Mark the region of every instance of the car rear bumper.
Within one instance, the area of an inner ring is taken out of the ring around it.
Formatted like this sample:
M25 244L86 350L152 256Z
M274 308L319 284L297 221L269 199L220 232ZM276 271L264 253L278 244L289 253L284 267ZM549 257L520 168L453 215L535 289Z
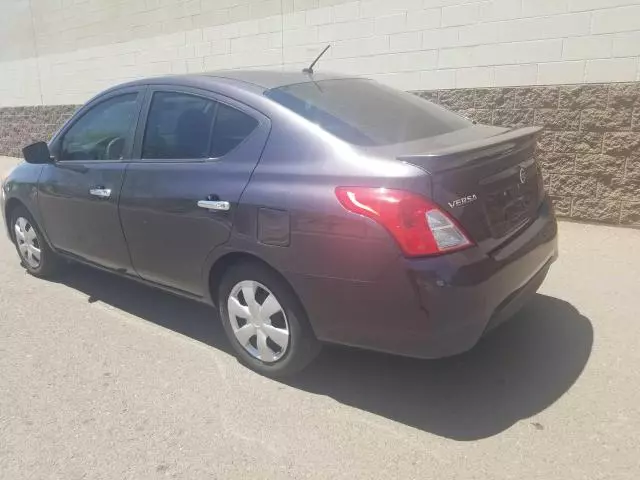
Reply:
M539 217L513 240L499 250L485 254L478 247L436 258L412 259L400 258L386 269L384 277L374 282L356 282L331 279L298 279L296 286L308 311L314 329L321 340L419 358L439 358L461 353L473 347L486 332L511 316L534 294L546 276L550 265L557 257L557 225L548 199L541 208ZM325 299L319 302L312 291L319 288Z

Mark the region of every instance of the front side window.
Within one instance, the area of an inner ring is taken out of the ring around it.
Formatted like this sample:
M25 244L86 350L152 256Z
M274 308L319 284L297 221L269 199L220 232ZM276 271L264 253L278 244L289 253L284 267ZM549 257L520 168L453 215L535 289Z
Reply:
M241 143L257 126L258 122L250 116L236 109L221 103L195 95L171 92L157 92L153 96L147 122L142 151L142 158L151 159L199 159L223 157Z
M115 160L122 159L127 141L130 135L134 120L137 113L137 93L132 93L111 98L93 107L76 122L71 127L63 136L61 147L60 160Z
M447 133L472 126L471 122L455 114L414 95L389 88L373 81L362 79L340 79L336 80L324 80L290 85L268 90L266 96L339 138L353 144L363 146L377 146L402 143Z

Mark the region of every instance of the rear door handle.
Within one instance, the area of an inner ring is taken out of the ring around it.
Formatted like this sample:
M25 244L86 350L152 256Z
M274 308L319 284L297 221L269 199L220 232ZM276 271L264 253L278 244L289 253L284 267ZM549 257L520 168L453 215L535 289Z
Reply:
M101 198L106 198L104 199L110 198L111 194L111 189L96 187L97 188L92 188L89 190L89 194L96 197Z
M228 201L212 200L201 200L197 202L198 207L206 209L212 211L230 211L230 204Z

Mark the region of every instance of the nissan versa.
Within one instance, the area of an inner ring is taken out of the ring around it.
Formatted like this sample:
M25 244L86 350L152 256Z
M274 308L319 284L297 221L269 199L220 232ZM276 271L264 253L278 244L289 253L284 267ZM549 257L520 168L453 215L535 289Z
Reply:
M510 129L478 125L412 94L396 91L369 80L324 74L254 71L176 76L135 81L107 90L85 104L48 143L39 142L23 149L26 161L11 173L2 186L2 208L7 230L25 268L34 276L49 276L69 258L217 306L231 344L241 361L264 375L281 376L301 370L316 356L322 343L342 344L420 358L439 358L471 349L486 332L518 310L538 289L557 253L555 218L533 156L539 128Z

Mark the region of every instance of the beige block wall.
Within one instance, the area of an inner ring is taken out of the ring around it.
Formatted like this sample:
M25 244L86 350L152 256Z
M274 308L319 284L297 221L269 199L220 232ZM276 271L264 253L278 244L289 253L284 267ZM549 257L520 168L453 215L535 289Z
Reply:
M640 0L203 0L3 0L0 24L0 106L72 104L82 103L107 86L144 76L238 68L302 68L327 44L333 45L319 68L376 78L395 87L410 90L624 82L640 80Z
M27 58L32 58L37 56L30 4L29 0L3 0L0 4L0 62L5 62Z

